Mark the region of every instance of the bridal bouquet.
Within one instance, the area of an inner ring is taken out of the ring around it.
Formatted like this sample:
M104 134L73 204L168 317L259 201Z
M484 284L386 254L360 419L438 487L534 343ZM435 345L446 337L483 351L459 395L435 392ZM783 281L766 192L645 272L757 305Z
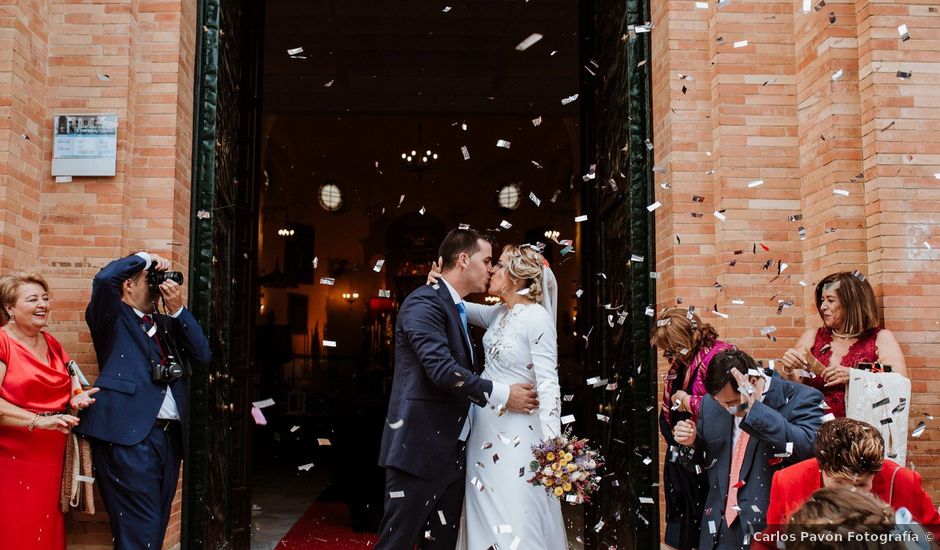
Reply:
M597 489L600 477L596 475L597 469L603 465L603 459L598 452L587 446L588 440L573 437L569 429L562 435L545 441L532 447L535 460L530 463L530 468L534 475L528 480L530 484L544 487L549 494L572 504L578 504L589 501L589 496Z

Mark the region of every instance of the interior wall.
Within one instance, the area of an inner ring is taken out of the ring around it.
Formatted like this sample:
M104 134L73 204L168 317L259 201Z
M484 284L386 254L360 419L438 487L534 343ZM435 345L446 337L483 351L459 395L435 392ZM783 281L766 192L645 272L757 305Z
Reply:
M313 283L286 289L262 288L265 313L259 323L286 324L288 295L294 293L308 296L308 336L316 327L321 338L336 341L337 347L322 351L333 358L354 357L363 352L357 333L367 300L378 295L380 289L394 289L389 263L378 273L372 271L378 259L390 260L396 224L409 218L416 223L424 216L430 227L438 224L446 231L464 222L478 229L496 230L498 245L526 242L525 229L534 227L558 230L561 240L577 238L576 215L580 214L578 197L571 185L577 160L577 118L545 117L537 127L530 118L505 116L460 118L444 116L420 117L422 146L440 154L437 166L420 175L404 169L400 155L417 147L419 116L268 116L264 164L268 174L268 185L262 192L260 235L261 249L260 270L262 274L285 268L285 239L276 232L295 223L314 227L314 253L318 260ZM560 257L561 246L552 242L555 272L560 284L559 311L575 315L579 269L576 254ZM320 185L330 181L341 188L345 205L334 214L320 207L317 194ZM507 183L518 183L523 191L518 210L500 210L496 191ZM330 262L348 259L348 266L332 286L318 284L321 277L330 277ZM341 297L344 292L358 292L361 298L351 306ZM295 352L302 352L303 339L295 337ZM511 142L508 149L496 147L499 138ZM541 201L538 207L528 196L531 191ZM471 158L465 160L460 147L466 147ZM513 225L508 231L499 225L505 220ZM435 250L440 242L428 243Z

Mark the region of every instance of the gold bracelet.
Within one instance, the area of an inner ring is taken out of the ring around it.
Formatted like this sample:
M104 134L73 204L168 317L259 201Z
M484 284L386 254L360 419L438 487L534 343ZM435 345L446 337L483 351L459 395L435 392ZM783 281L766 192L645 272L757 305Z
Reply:
M41 415L39 414L35 414L35 415L30 421L27 426L28 432L32 432L34 428L36 423L39 419Z

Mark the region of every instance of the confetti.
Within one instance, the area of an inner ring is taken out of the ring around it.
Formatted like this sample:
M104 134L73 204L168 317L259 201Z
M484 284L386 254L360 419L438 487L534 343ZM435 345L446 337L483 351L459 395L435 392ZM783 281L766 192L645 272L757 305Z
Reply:
M706 2L695 2L695 8L698 9L708 9L708 3Z
M445 6L442 11L443 13L447 13L451 11L452 7L450 6Z
M654 504L654 500L652 498L648 497L639 497L639 500L641 504Z
M530 192L529 197L529 199L537 206L535 207L539 207L541 203L541 200L536 196L534 192Z
M633 254L632 256L631 254L631 262L643 262L646 258L643 256Z
M833 192L834 195L849 196L849 191L840 189L834 189Z
M426 212L427 211L425 207L422 205L418 212L423 216Z
M335 80L331 80L323 84L323 87L328 88L332 86Z
M574 94L572 95L562 99L561 102L562 105L567 105L577 100L579 95L580 94Z
M716 211L712 214L722 222L726 221L726 216L720 212Z
M500 139L497 142L496 146L500 148L509 149L512 143L506 140Z
M389 498L393 499L400 498L404 498L406 492L402 491L392 491L390 492L389 493Z
M534 127L537 127L541 125L542 121L542 117L540 116L539 116L531 121Z
M331 340L323 340L322 343L323 347L327 347L336 348L337 346L336 342Z
M748 188L752 188L757 187L763 185L764 181L763 179L755 179L757 180L750 181L748 184Z
M924 432L926 428L926 424L924 421L920 421L915 429L912 431L911 436L915 438L919 438Z
M902 41L906 41L910 39L910 35L909 35L907 26L906 24L902 24L897 27L899 36Z
M387 289L379 289L378 294L379 297L384 298L390 298L391 294L391 291Z
M314 464L315 463L307 463L309 464L300 465L296 468L300 471L309 471L313 468ZM402 495L403 497L403 492ZM391 497L394 498L396 497Z
M321 277L320 280L320 284L323 285L331 286L335 284L335 280L334 278L326 277Z
M96 74L96 77L101 81L108 81L110 80L110 76L106 74Z
M500 228L507 230L511 228L512 224L506 220L502 220L500 224Z
M468 149L467 146L461 146L460 150L465 161L470 159L470 154Z
M832 74L831 79L834 83L835 82L842 78L844 74L844 70L843 69L839 69L839 70Z
M650 212L654 211L662 206L661 202L657 201L647 206L647 210Z
M384 259L378 259L373 269L373 271L377 272L377 273L381 271L384 265L385 261Z
M539 33L533 33L516 45L515 49L518 51L524 51L538 42L543 38L543 35Z
M562 425L566 425L575 422L575 418L574 415L566 415L560 418L560 420Z
M197 218L200 219L208 219L212 216L211 215L208 211L201 210L197 212Z
M748 45L748 41L746 40L740 40L742 41L738 41L734 42L733 47L736 48L746 47Z
M317 442L319 446L331 446L331 442L329 439L323 438L317 438Z
M262 426L267 425L267 421L263 413L260 409L256 407L251 407L251 414L256 424Z
M898 78L902 80L906 80L912 77L912 72L900 71L899 69L896 74L897 78Z
M580 223L586 221L587 221L588 217L587 215L580 215L574 218L575 223Z
M262 400L253 402L251 406L261 409L269 407L275 405L275 401L270 398Z
M288 55L293 56L295 56L303 53L304 51L303 47L298 47L296 48L292 48L287 50Z
M299 425L295 425L290 428L290 432L293 433L294 433L300 429L300 427Z

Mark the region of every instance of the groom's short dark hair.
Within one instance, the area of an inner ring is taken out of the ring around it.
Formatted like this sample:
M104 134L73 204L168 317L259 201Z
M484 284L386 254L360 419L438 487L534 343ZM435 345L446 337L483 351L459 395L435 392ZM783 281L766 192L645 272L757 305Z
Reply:
M708 366L704 382L707 393L714 396L721 392L728 383L734 388L738 392L738 385L732 373L735 369L745 375L751 370L757 370L758 366L754 359L744 352L736 349L728 349L715 355Z
M442 269L449 270L455 268L458 257L462 253L466 253L469 257L480 250L479 240L488 240L483 235L472 229L466 229L458 228L452 230L446 235L441 244L439 250L439 255L443 260Z

